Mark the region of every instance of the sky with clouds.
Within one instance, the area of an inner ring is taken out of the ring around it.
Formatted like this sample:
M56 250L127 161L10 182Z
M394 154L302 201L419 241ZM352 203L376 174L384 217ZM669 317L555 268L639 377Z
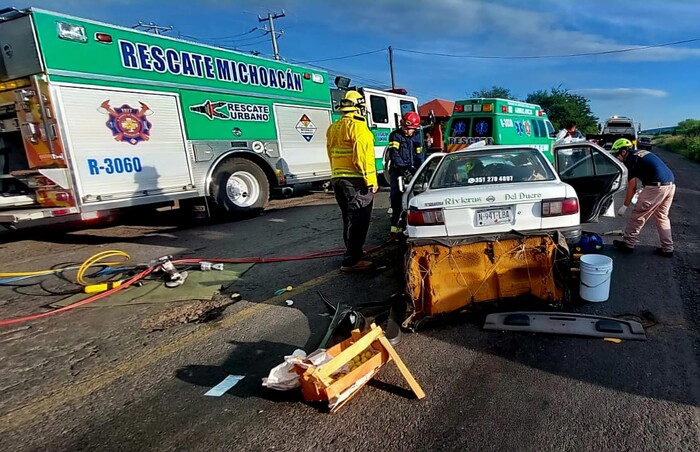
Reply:
M668 126L687 118L700 118L700 41L652 48L643 47L700 38L700 1L694 0L501 0L437 0L408 2L395 0L357 0L350 2L311 0L207 0L191 1L169 0L39 0L29 3L16 2L18 7L33 6L128 27L142 21L175 27L170 36L187 35L202 41L271 54L271 43L261 30L244 34L261 25L257 16L284 9L287 16L276 21L276 28L285 31L279 42L280 54L289 61L307 62L346 76L363 85L390 86L387 46L394 48L396 86L405 87L423 103L436 97L453 100L467 97L475 90L500 84L522 99L533 91L558 87L589 97L594 114L603 119L614 114L631 116L645 128ZM639 49L635 51L588 56L562 57L574 54L617 51L625 49ZM355 58L329 59L376 51Z

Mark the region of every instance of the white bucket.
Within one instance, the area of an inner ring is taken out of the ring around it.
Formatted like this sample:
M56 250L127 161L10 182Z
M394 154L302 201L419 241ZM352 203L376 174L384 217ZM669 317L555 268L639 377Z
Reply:
M596 254L590 254L581 256L580 263L580 297L585 300L591 302L603 302L608 300L611 276L613 267L613 259L607 256Z

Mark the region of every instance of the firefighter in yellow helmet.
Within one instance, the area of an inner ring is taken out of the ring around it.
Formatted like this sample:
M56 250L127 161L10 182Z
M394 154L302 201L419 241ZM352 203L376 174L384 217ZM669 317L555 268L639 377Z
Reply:
M366 123L364 101L363 95L356 91L351 90L346 93L337 108L343 115L340 119L331 125L327 132L327 150L332 172L332 184L337 202L342 212L343 224L343 234L346 250L340 271L358 271L370 269L373 265L371 261L363 260L363 248L370 224L374 195L378 189L374 151L374 138Z

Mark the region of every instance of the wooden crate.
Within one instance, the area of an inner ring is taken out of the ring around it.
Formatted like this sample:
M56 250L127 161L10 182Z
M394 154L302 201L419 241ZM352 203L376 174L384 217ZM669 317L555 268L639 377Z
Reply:
M318 367L313 366L305 370L301 376L302 394L306 401L328 401L330 410L334 412L340 408L366 384L370 381L385 364L393 360L398 365L399 369L418 399L422 399L425 395L385 336L381 328L373 324L364 333L357 330L353 331L350 338L328 349L327 352L334 358ZM344 375L338 375L338 371L368 350L372 352L372 356L353 370Z

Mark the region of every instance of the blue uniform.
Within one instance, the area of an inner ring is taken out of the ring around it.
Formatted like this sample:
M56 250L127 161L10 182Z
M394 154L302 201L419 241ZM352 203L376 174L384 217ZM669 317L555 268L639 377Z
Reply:
M423 163L420 134L416 133L410 137L405 135L403 131L400 129L392 132L389 137L389 156L391 164L390 169L390 198L392 210L392 232L396 232L402 209L402 195L399 185L399 177L403 176L407 171L414 172Z
M403 168L405 170L418 167L423 162L421 145L420 134L416 133L411 137L404 134L402 130L397 130L390 133L389 140L390 159L393 166Z
M628 170L628 179L639 178L644 186L655 185L669 185L674 183L674 176L672 172L664 162L656 155L648 151L630 151L625 158L624 163Z

